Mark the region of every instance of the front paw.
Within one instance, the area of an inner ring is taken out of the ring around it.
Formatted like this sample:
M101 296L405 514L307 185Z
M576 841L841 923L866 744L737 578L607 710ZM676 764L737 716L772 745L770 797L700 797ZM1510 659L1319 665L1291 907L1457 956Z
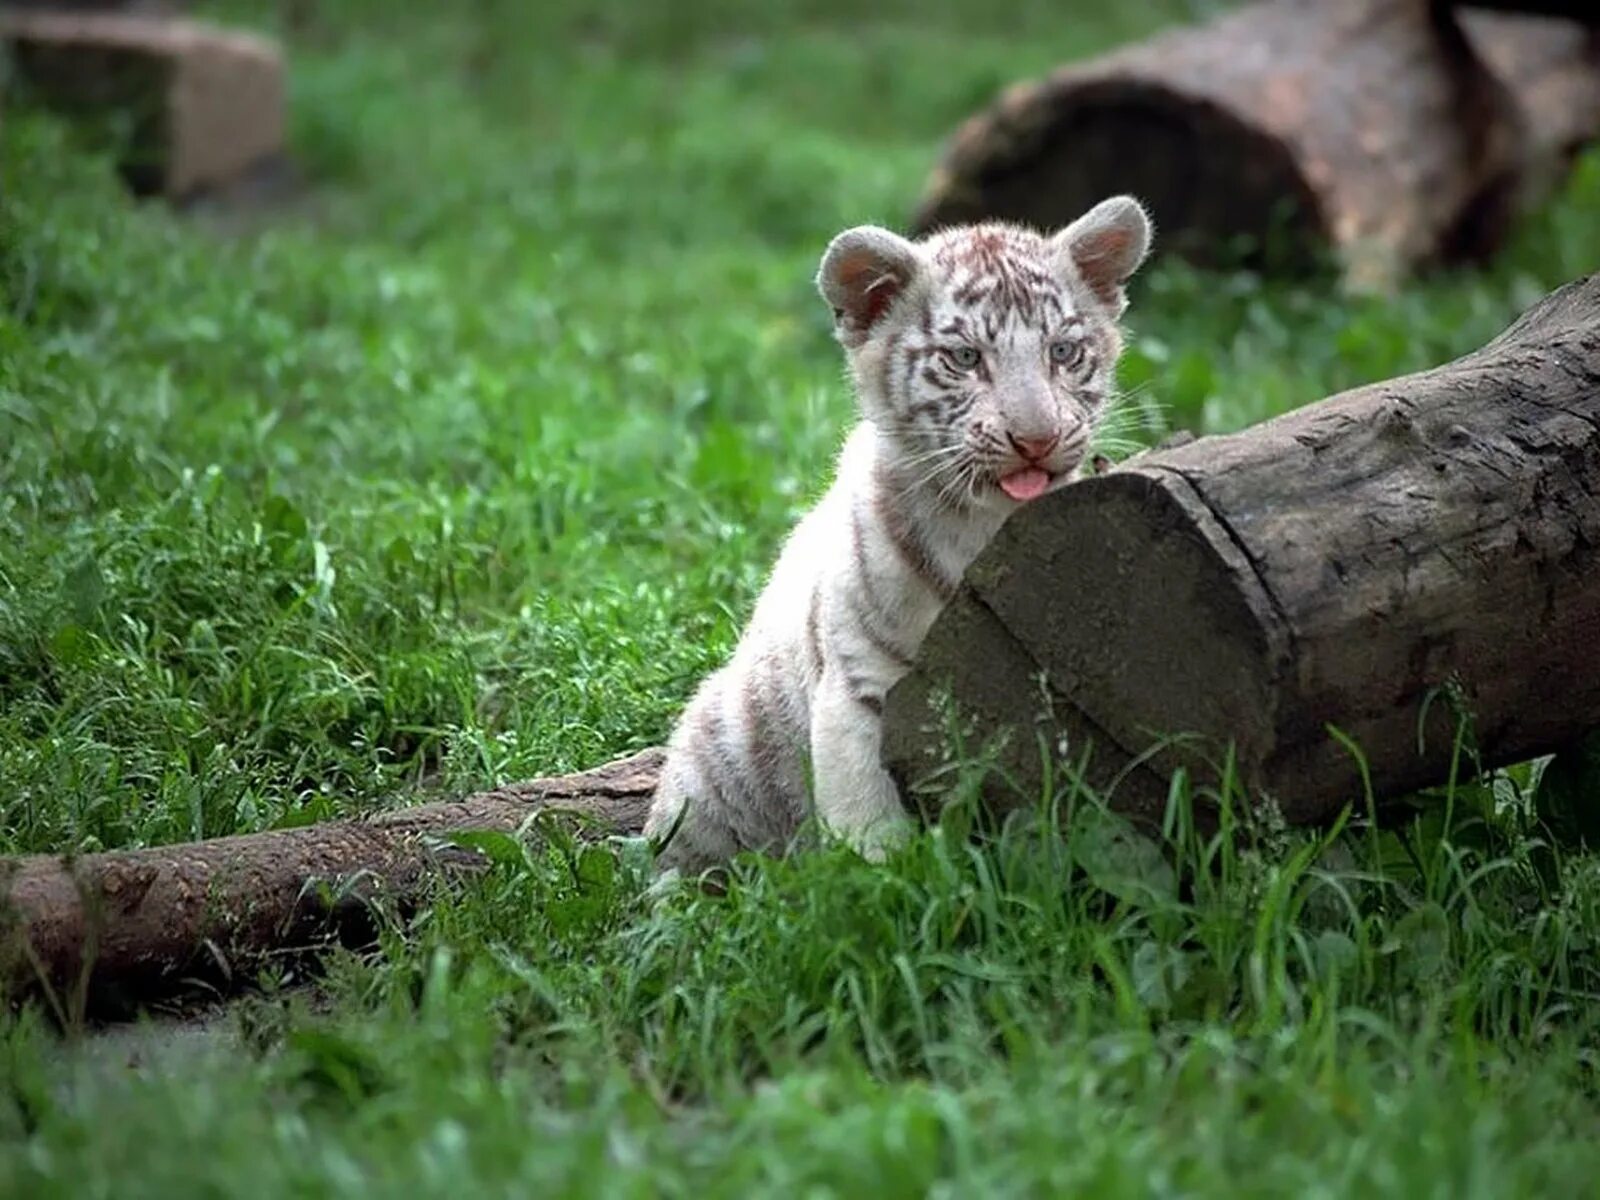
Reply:
M882 863L893 853L906 845L914 833L915 823L909 816L900 815L881 819L859 829L853 830L845 835L845 840L856 853L869 863Z

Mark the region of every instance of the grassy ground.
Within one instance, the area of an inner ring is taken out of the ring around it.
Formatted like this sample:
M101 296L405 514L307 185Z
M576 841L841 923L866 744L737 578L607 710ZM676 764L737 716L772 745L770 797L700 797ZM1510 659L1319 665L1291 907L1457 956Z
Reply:
M694 680L726 654L782 533L821 485L850 410L810 276L825 238L844 224L903 219L941 135L1004 81L1137 34L1196 6L1014 6L890 1L863 24L841 0L662 6L480 3L466 15L355 1L217 10L285 34L294 49L294 139L316 188L304 211L231 239L122 198L103 160L47 118L8 111L0 163L0 850L67 850L157 843L269 827L583 765L658 740ZM323 1009L269 996L247 1011L245 1053L158 1076L77 1077L32 1014L0 1035L0 1190L14 1195L655 1194L1452 1195L1580 1194L1600 1167L1594 1065L1600 865L1580 856L1553 863L1528 840L1521 775L1456 788L1449 828L1435 814L1403 839L1356 830L1314 842L1266 828L1224 850L1174 832L1176 874L1126 848L1092 803L1064 785L1085 855L1021 826L978 847L936 831L886 871L831 854L750 869L727 898L643 903L631 854L543 845L389 935L380 954L333 964ZM1150 424L1233 428L1348 385L1426 365L1478 345L1545 289L1592 268L1600 159L1592 158L1492 269L1425 280L1392 300L1341 300L1323 280L1290 287L1160 265L1138 284L1126 381L1157 402Z

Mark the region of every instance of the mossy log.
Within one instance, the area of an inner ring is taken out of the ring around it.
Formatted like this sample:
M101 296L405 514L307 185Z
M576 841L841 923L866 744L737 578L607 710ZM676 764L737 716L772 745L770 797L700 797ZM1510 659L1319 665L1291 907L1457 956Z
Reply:
M1560 181L1577 149L1600 134L1600 33L1570 20L1505 13L1463 12L1429 0L1266 0L1199 26L1182 28L1010 88L957 131L926 189L912 225L922 234L945 225L998 216L1053 228L1105 195L1132 192L1151 206L1165 246L1204 260L1247 246L1287 263L1306 262L1330 249L1342 258L1352 283L1381 286L1418 264L1487 254L1502 244L1518 213Z
M1463 717L1484 765L1508 764L1550 751L1600 724L1600 274L1550 294L1487 346L1443 367L1345 392L1242 432L1148 453L1029 505L1003 527L927 635L914 670L887 697L885 760L909 792L948 748L929 706L946 687L980 743L1009 734L1001 760L1020 788L995 788L995 804L1014 805L1039 793L1040 734L1051 751L1064 737L1072 757L1090 748L1090 782L1112 790L1113 802L1140 817L1160 816L1175 767L1214 787L1230 748L1245 791L1274 798L1290 823L1321 822L1364 795L1363 770L1379 800L1447 780ZM1195 735L1192 743L1163 744L1170 735Z

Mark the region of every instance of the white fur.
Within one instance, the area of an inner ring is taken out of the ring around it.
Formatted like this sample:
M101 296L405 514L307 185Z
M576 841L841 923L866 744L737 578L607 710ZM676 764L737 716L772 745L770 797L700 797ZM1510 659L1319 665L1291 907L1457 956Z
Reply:
M912 824L880 759L882 699L907 669L928 628L970 563L1018 504L999 481L1029 475L1061 487L1081 464L1091 429L1104 412L1112 364L1121 346L1114 320L1123 307L1122 285L1147 251L1149 224L1135 202L1121 197L1102 204L1050 240L1006 225L951 230L918 244L869 226L840 234L824 256L818 283L836 317L838 337L848 353L864 418L846 440L832 485L787 540L731 661L701 684L673 734L646 832L666 841L662 864L699 869L746 849L783 851L813 809L824 829L876 859L901 841Z

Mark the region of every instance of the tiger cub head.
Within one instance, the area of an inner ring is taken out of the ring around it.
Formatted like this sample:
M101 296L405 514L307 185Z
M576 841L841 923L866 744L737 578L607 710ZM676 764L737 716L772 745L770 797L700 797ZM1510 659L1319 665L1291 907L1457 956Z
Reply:
M1124 285L1148 254L1152 224L1137 200L1121 195L1107 200L1050 236L1004 222L952 227L915 242L872 225L853 228L835 237L822 258L817 285L834 313L836 335L849 359L863 415L875 424L930 493L952 506L1016 507L1066 483L1082 463L1095 425L1106 411L1122 341L1118 321L1126 306Z

